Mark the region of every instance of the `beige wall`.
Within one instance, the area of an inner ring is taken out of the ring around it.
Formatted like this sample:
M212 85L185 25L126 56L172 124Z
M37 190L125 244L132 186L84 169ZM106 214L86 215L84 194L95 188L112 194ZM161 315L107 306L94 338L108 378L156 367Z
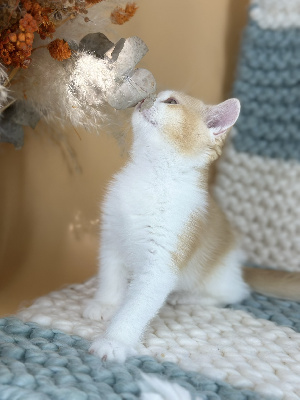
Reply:
M40 123L35 131L26 129L25 145L21 151L15 151L11 145L0 143L0 314L14 312L21 302L25 303L36 297L58 288L67 283L80 282L97 272L97 220L99 216L99 202L103 194L105 186L111 176L125 161L114 138L103 133L99 136L80 131L79 135L72 129L63 135ZM141 64L152 71L157 80L160 89L171 88L182 90L202 98L207 102L215 103L229 96L236 63L241 31L246 22L248 0L145 0L140 2L140 8L134 19L113 33L111 38L115 40L120 36L139 35L151 49Z
M207 102L216 102L221 100L229 94L237 57L237 53L242 30L246 22L248 1L244 0L157 0L145 0L140 2L140 8L137 15L123 28L130 35L139 35L147 44L150 50L141 63L151 70L158 82L161 89L170 88L185 91L192 95L200 97Z

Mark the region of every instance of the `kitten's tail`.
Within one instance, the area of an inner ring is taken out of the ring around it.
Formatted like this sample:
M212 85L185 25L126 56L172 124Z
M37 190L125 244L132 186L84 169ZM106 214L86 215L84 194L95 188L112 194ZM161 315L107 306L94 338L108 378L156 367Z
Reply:
M251 288L258 292L267 296L275 297L295 301L300 301L300 272L289 272L285 271L262 269L258 268L244 267L244 277L245 281L249 284Z

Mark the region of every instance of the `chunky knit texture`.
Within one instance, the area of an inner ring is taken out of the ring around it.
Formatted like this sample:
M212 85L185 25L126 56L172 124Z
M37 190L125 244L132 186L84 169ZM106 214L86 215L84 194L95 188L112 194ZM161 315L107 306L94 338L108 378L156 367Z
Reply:
M300 371L300 333L296 332L298 326L300 305L292 302L273 300L259 295L255 295L233 309L228 308L204 307L195 304L176 306L165 305L158 316L152 321L144 338L144 342L138 348L138 354L155 357L160 362L166 361L175 363L183 369L198 372L212 379L225 381L237 388L251 390L266 396L270 395L276 398L292 400L299 399L300 387L299 375ZM58 292L54 292L37 300L32 306L20 312L17 316L24 321L33 321L46 327L58 329L72 335L79 335L84 338L90 340L104 332L106 323L83 319L82 314L86 301L94 296L96 285L95 278L82 285L74 285ZM259 319L252 314L260 313ZM285 309L291 309L289 314Z
M128 359L125 364L121 365L114 363L103 363L95 356L88 353L89 342L77 336L65 334L56 329L44 329L36 323L24 323L15 318L0 319L0 399L44 400L48 399L81 400L135 400L141 398L152 400L181 400L196 399L219 400L223 399L240 400L259 400L263 397L248 390L236 389L226 383L213 380L197 373L184 371L173 363L167 362L160 363L153 358L145 356ZM154 397L159 391L159 385L163 384L167 379L170 384L169 393L172 397ZM158 388L149 390L152 381ZM158 377L153 380L153 373Z
M267 297L257 293L253 293L253 294L241 303L239 304L234 304L229 307L232 309L239 310L243 310L252 314L258 318L266 319L275 323L279 325L289 327L299 333L300 333L300 303L291 301L287 301L275 298Z
M300 11L299 0L252 0L252 6L250 10L250 15L252 19L258 22L259 26L265 29L287 29L291 27L300 27L300 22L299 15Z
M215 192L218 199L231 222L241 234L242 243L250 262L255 264L290 270L300 270L300 0L253 0L250 9L250 22L245 32L238 70L238 75L234 88L234 95L241 100L241 114L232 136L232 141L225 149L223 157L218 165L218 172Z

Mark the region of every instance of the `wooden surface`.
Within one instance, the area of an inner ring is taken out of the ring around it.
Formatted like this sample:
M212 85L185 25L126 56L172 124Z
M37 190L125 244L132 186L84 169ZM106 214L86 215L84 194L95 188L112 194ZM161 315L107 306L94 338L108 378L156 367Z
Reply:
M66 134L61 135L59 130L47 127L42 123L33 131L27 128L24 148L16 152L11 145L0 143L0 315L14 313L21 304L26 304L35 298L70 283L83 281L97 272L97 256L99 204L110 176L126 161L114 138L103 133L98 136L80 131L81 141L72 127ZM147 44L150 50L141 64L152 71L157 80L159 89L173 88L201 98L206 102L215 103L229 97L234 75L242 29L246 22L248 0L187 0L183 1L175 0L144 0L140 3L140 9L132 21L112 32L110 38L115 41L120 37L139 35Z

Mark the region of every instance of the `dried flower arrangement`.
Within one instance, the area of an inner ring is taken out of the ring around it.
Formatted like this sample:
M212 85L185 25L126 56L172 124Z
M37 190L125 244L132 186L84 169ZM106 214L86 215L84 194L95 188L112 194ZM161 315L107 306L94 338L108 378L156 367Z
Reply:
M70 19L74 19L79 15L84 15L88 14L88 8L104 0L8 0L0 5L0 59L5 66L28 68L31 61L32 46L35 32L41 39L52 38L53 34L60 25ZM137 7L135 3L128 3L123 8L119 6L115 7L111 14L110 18L112 23L121 25L127 21L135 14ZM54 46L50 47L52 57L60 61L71 56L71 51L66 43L57 42ZM91 20L86 16L84 19L87 24Z
M134 69L137 63L147 51L145 44L138 38L120 39L115 46L102 32L111 24L121 25L132 17L136 12L137 8L136 4L121 0L2 0L0 4L0 118L0 141L6 140L10 131L10 140L17 147L21 147L22 141L20 126L26 124L34 127L41 116L61 122L70 121L73 126L83 126L88 129L95 129L105 116L104 107L107 103L118 109L126 108L155 91L155 80L148 70Z

